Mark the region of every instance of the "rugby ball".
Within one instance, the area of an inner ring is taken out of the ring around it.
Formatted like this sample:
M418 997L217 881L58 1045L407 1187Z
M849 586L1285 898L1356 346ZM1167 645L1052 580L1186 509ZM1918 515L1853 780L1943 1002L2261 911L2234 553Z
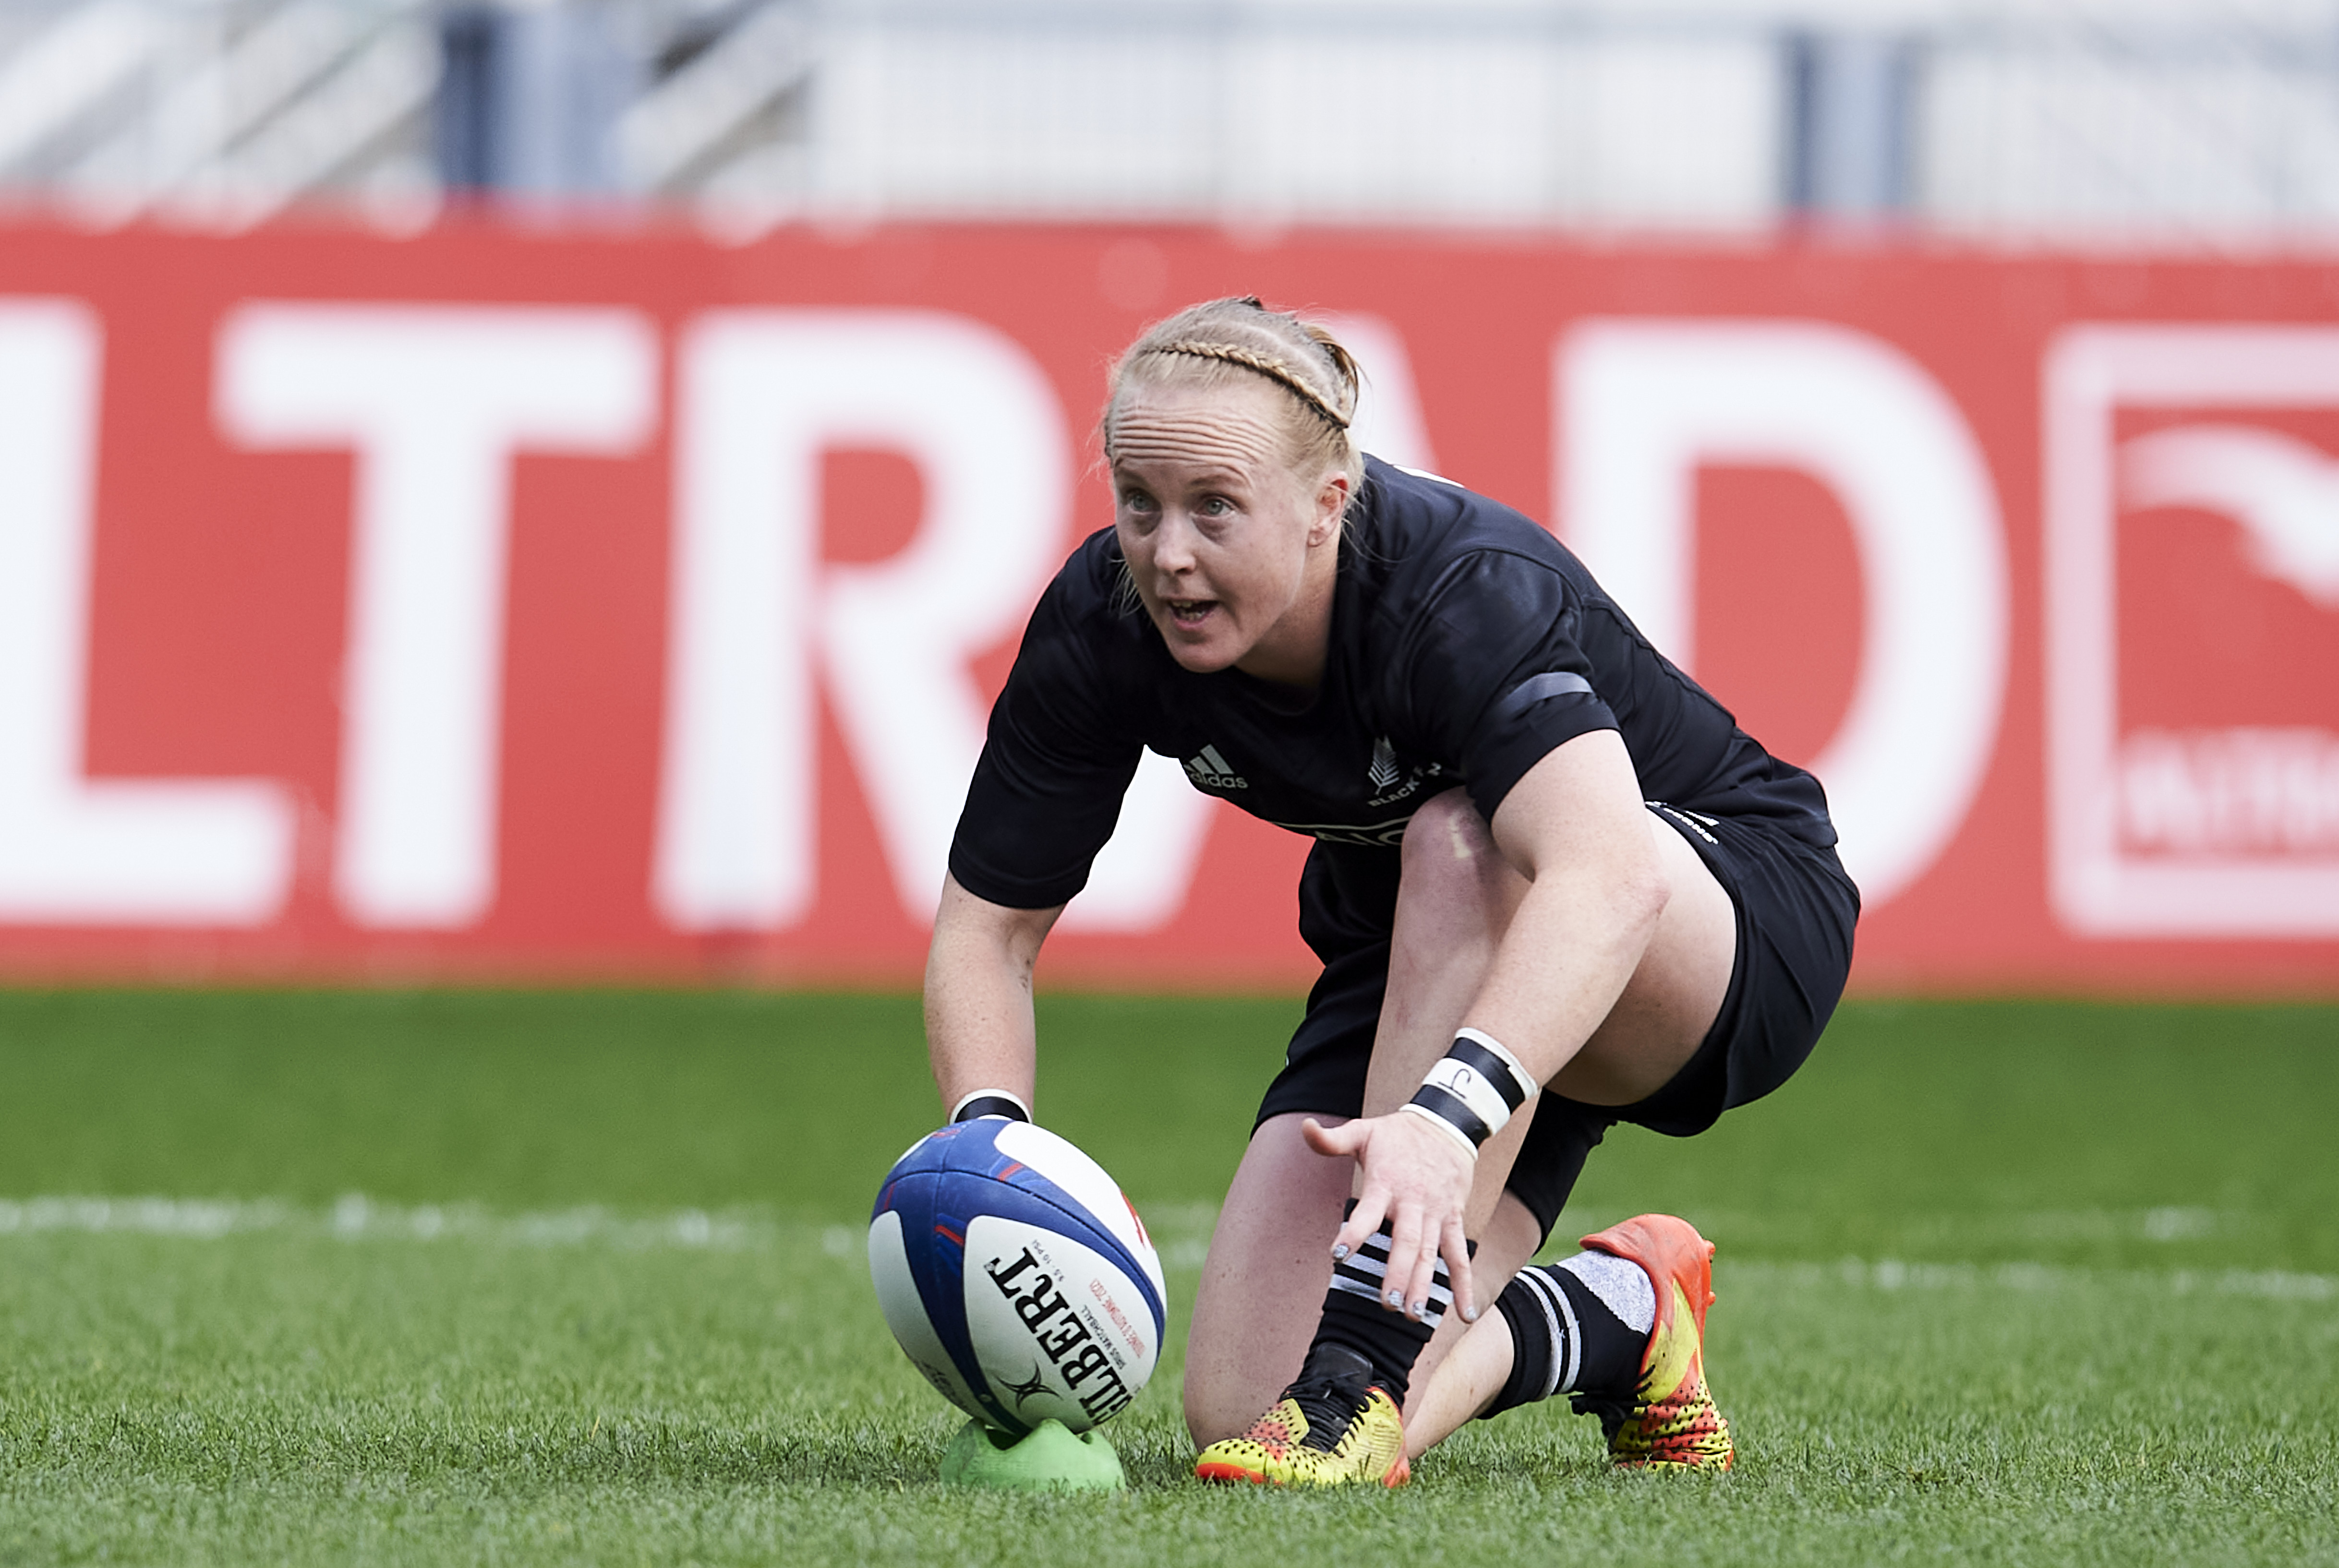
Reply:
M1018 1437L1051 1417L1076 1434L1095 1427L1129 1405L1154 1371L1165 1325L1165 1287L1158 1257L1135 1211L1109 1174L1069 1141L1031 1124L986 1118L945 1127L919 1140L889 1171L875 1203L869 1235L870 1267L884 1318L907 1356L944 1397L986 1425Z

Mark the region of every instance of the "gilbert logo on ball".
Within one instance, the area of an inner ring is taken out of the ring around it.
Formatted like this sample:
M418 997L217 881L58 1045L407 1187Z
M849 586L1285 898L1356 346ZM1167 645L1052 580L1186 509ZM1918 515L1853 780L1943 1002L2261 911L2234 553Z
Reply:
M1165 1324L1165 1288L1159 1259L1133 1208L1108 1173L1070 1142L1031 1124L987 1119L945 1127L916 1143L889 1172L875 1204L868 1242L873 1279L889 1327L913 1362L945 1397L985 1425L1019 1437L1050 1417L1077 1433L1094 1427L1123 1408L1143 1387L1155 1367Z

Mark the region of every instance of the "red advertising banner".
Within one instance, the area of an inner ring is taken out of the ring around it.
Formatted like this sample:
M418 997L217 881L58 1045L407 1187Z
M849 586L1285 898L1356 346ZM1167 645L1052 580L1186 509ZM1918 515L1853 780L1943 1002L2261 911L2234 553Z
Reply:
M1774 750L1821 774L1868 902L1855 980L1866 989L2328 990L2339 983L2339 267L2001 257L1817 247L1754 251L1573 248L1541 240L997 227L787 232L736 248L679 232L552 235L455 226L405 239L316 229L225 237L15 228L0 241L0 971L17 975L914 980L960 796L1029 606L1075 540L1110 519L1092 430L1110 358L1148 320L1192 299L1249 291L1331 317L1371 378L1360 425L1368 449L1445 474L1549 521L1648 630ZM1171 988L1304 981L1293 883L1306 844L1192 792L1176 758L1148 758L1094 879L1051 942L1042 977Z

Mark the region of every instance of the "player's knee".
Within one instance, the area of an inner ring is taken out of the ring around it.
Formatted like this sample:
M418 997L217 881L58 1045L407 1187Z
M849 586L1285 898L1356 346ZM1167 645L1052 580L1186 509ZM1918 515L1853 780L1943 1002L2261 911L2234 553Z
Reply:
M1237 1391L1223 1377L1198 1376L1190 1364L1182 1392L1183 1413L1190 1439L1198 1449L1241 1434L1265 1406L1256 1390L1246 1388Z

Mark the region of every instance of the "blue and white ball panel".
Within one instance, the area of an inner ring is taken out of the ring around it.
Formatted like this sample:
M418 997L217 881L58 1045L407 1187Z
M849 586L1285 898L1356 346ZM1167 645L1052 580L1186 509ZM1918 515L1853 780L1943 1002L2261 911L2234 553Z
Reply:
M1157 1302L1166 1298L1166 1287L1158 1255L1135 1212L1110 1174L1070 1141L1034 1125L997 1119L950 1125L926 1136L906 1151L887 1177L872 1216L897 1204L910 1178L923 1176L974 1178L981 1184L999 1183L1063 1210L1066 1221L1098 1233L1091 1244L1110 1256L1118 1252L1120 1267L1150 1284ZM943 1204L943 1218L985 1212L977 1187L961 1202ZM963 1238L963 1227L953 1223L942 1234Z
M1072 1200L1078 1209L1103 1226L1138 1266L1151 1285L1156 1297L1166 1297L1166 1288L1158 1257L1138 1215L1112 1178L1095 1161L1069 1141L1033 1124L1000 1122L994 1146L1001 1152L1042 1176Z
M889 1326L914 1364L953 1403L997 1428L1019 1434L1051 1415L1077 1432L1094 1425L1127 1404L1152 1373L1166 1320L1165 1289L1157 1256L1130 1205L1102 1169L1062 1139L1024 1123L986 1119L942 1129L908 1150L882 1188L870 1234L872 1272Z
M873 1220L868 1242L873 1280L887 1326L912 1362L950 1403L979 1418L990 1420L990 1414L970 1387L954 1359L935 1331L909 1265L903 1237L902 1218L898 1212L885 1212Z
M966 1323L993 1401L1026 1429L1051 1417L1078 1433L1100 1424L1126 1406L1150 1378L1160 1342L1143 1287L1100 1253L1051 1229L1013 1219L981 1215L971 1222L966 1239L963 1287Z

